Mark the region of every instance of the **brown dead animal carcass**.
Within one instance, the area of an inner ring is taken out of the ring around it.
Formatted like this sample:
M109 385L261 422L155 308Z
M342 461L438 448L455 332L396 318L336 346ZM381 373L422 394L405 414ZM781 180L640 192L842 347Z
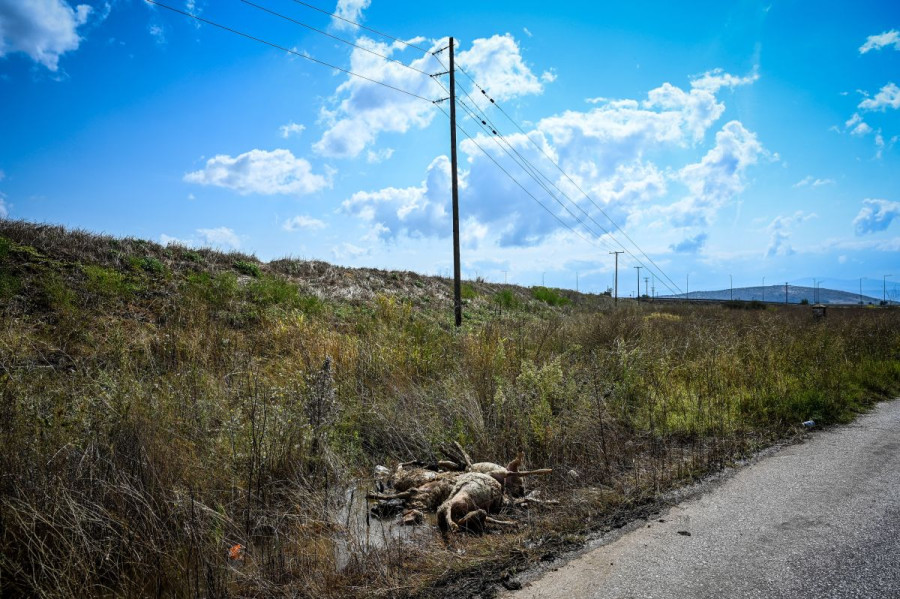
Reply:
M449 497L455 480L460 474L459 472L439 472L418 467L412 468L400 465L391 480L396 493L389 494L381 493L367 493L367 499L382 501L400 500L404 502L405 509L402 515L403 523L409 525L418 524L424 521L424 511L435 511L439 505Z
M486 523L511 524L492 519L487 515L491 512L495 511L501 506L503 498L503 491L502 486L496 479L489 475L477 472L468 472L458 476L450 492L449 496L438 508L437 513L438 525L442 532L455 532L461 529L476 532L482 532Z

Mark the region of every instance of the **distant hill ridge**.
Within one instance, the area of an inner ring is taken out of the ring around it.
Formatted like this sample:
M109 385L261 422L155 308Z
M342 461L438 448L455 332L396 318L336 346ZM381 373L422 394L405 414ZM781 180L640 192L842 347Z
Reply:
M787 285L787 303L801 303L806 299L809 303L838 304L842 305L863 303L878 305L882 299L856 293L832 289ZM743 301L762 301L774 303L785 303L785 286L783 285L760 286L729 289L690 291L689 299L722 301L731 299ZM671 299L684 298L684 294L678 295L658 296L664 299Z

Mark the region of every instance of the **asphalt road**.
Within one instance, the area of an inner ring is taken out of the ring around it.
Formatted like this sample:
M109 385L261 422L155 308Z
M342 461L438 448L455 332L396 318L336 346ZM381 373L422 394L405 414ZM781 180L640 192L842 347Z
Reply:
M709 492L674 507L654 519L640 523L615 541L590 551L506 596L518 599L585 598L736 598L879 598L900 599L900 400L884 403L851 425L815 432L807 442L785 448L742 470Z

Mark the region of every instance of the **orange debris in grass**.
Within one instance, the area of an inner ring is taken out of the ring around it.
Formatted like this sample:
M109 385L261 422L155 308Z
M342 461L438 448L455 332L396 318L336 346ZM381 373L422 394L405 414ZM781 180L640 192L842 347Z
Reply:
M240 544L236 544L229 549L229 558L233 560L239 560L243 559L243 546Z

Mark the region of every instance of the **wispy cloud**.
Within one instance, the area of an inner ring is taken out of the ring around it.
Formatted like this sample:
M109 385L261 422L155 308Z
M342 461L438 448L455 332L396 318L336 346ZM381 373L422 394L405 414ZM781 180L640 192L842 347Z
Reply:
M857 236L863 235L886 230L891 225L892 221L900 215L900 202L894 202L882 199L864 199L863 206L853 222L854 229Z
M767 230L770 235L770 241L765 253L766 257L794 255L795 251L790 242L790 237L795 226L817 217L816 213L805 213L802 211L798 211L791 215L787 216L779 215L768 225Z
M836 182L832 179L824 179L816 178L810 175L799 181L793 185L794 188L813 187L817 187L827 185L832 185Z
M337 29L352 30L359 29L354 25L346 21L360 22L362 19L362 12L370 6L372 0L338 0L336 8L335 14L343 19L332 19L332 26Z
M863 110L876 111L874 110L884 111L888 108L896 109L900 108L900 87L891 82L881 88L877 94L871 98L867 98L860 102L858 107Z
M278 128L281 136L286 139L293 135L300 135L306 128L304 125L291 122Z
M294 232L305 229L310 230L324 229L326 227L326 223L321 220L305 215L298 215L289 219L283 223L282 228L287 231Z
M705 233L700 233L692 237L686 238L676 244L669 245L671 250L678 253L697 253L703 248L708 238L708 234L704 232Z
M224 226L216 228L200 228L195 230L195 236L188 238L181 238L172 236L165 234L160 234L160 243L164 245L178 245L188 247L198 247L207 246L226 249L238 249L241 244L240 238L234 230Z
M895 50L900 50L900 33L896 30L890 30L880 34L868 36L866 41L859 49L859 53L864 54L873 50L879 50L885 47L893 46Z

